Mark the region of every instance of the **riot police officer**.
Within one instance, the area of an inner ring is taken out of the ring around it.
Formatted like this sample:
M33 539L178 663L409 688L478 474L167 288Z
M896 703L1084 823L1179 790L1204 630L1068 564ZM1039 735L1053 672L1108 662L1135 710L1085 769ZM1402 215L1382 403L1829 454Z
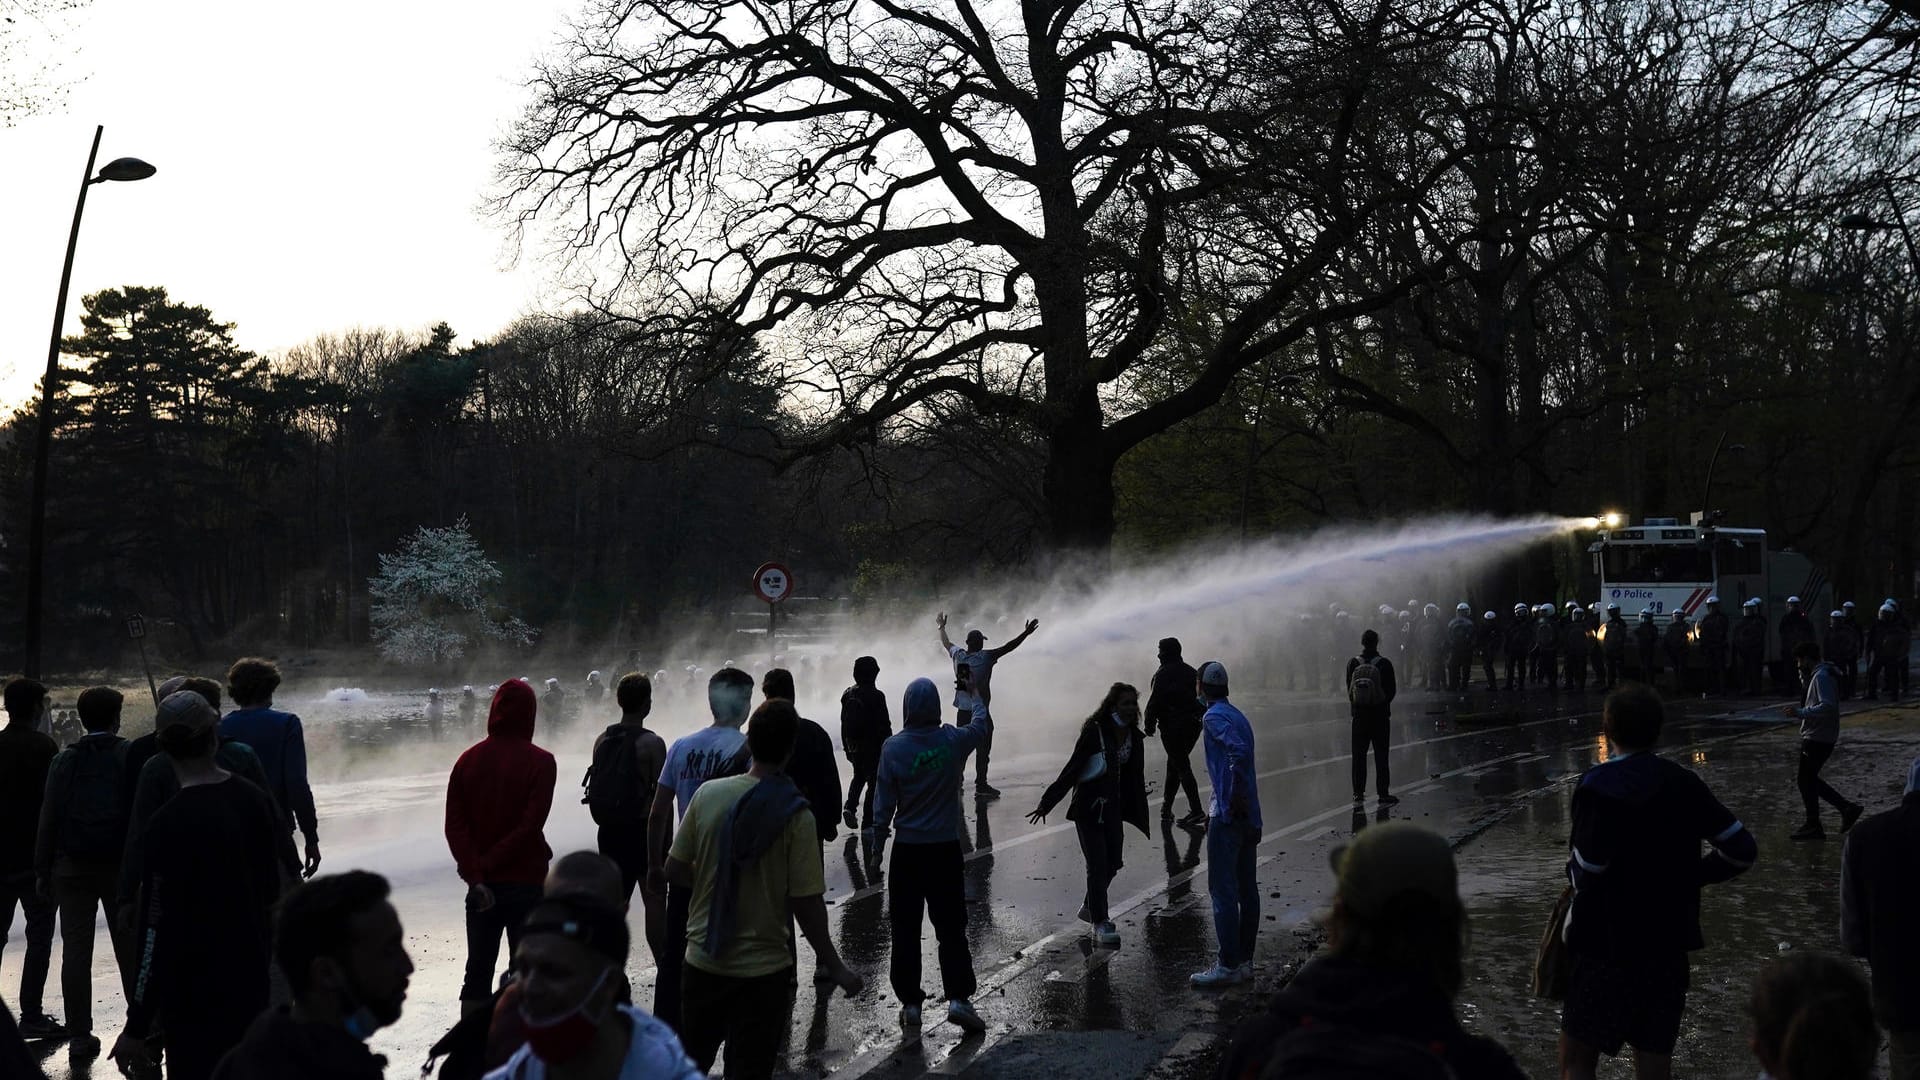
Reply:
M1787 601L1787 611L1782 617L1777 631L1779 639L1783 673L1786 678L1793 678L1792 658L1798 645L1805 643L1814 643L1817 639L1815 628L1810 618L1802 609L1800 596L1790 596Z
M1721 608L1720 597L1711 594L1705 601L1706 613L1699 622L1699 639L1709 692L1719 694L1725 691L1729 659L1730 637L1730 621Z
M1606 689L1612 690L1625 673L1631 642L1632 631L1622 618L1620 605L1611 602L1606 609L1608 617L1602 632L1602 647L1606 655L1607 675Z
M1531 624L1529 607L1523 603L1515 603L1513 610L1513 620L1506 629L1505 638L1507 690L1512 691L1525 688L1528 681L1527 664L1533 641L1533 630Z
M1469 689L1473 652L1477 634L1469 603L1461 602L1456 605L1456 615L1447 624L1444 643L1447 657L1446 689L1452 692L1464 693Z
M1485 679L1488 691L1498 691L1499 685L1496 676L1496 660L1503 651L1505 637L1498 624L1497 613L1488 610L1483 616L1478 633L1477 647L1481 654Z
M1836 609L1829 613L1829 621L1821 643L1823 658L1834 664L1838 675L1839 693L1842 700L1852 699L1856 690L1858 663L1861 651L1861 642L1857 628L1844 610Z
M1563 630L1563 650L1565 658L1565 683L1571 689L1586 690L1588 678L1588 661L1593 645L1593 628L1587 623L1585 611L1575 603L1569 603L1568 608L1568 617Z
M1536 682L1544 682L1549 689L1558 689L1558 653L1560 646L1560 633L1555 606L1550 603L1542 603L1534 609L1534 634L1532 654Z
M1658 652L1660 632L1654 620L1654 613L1651 607L1641 609L1638 622L1633 629L1639 678L1649 686L1655 685L1658 671Z
M1737 691L1744 694L1757 694L1763 691L1762 673L1768 627L1759 598L1750 598L1743 605L1743 615L1731 630L1731 644L1737 678Z
M1691 629L1683 611L1675 610L1671 615L1663 636L1662 644L1667 662L1672 671L1675 694L1684 692L1688 649L1691 639Z

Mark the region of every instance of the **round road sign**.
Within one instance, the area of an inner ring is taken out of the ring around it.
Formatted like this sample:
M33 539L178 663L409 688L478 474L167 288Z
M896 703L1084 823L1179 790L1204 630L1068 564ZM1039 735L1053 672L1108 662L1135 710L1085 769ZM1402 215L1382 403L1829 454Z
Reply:
M758 568L754 576L754 590L761 599L769 604L779 603L793 592L793 578L791 573L784 565L769 562Z

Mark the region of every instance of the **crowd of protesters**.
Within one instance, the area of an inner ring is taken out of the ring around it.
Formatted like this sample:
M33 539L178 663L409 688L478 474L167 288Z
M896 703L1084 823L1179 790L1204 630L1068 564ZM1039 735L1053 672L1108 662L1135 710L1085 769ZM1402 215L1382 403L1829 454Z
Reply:
M992 649L977 629L955 646L937 624L952 674L905 685L897 733L874 658L859 657L841 701L842 776L827 729L798 713L793 673L774 667L759 680L728 664L707 679L709 725L669 744L648 727L654 681L634 671L610 687L621 716L595 738L583 795L598 828L598 850L554 857L545 833L558 779L554 756L534 741L548 706L524 678L494 688L483 738L459 756L447 784L444 834L465 894L467 957L459 1021L433 1049L439 1077L619 1077L772 1076L786 1035L779 1023L800 980L797 940L811 946L814 983L857 994L865 981L841 960L827 922L822 846L843 826L890 845L890 986L909 1034L923 1023L922 924L932 923L946 1019L967 1036L983 1032L963 885L962 787L972 757L975 797L988 801L994 665L1039 628ZM46 733L51 702L43 684L20 677L6 684L0 746L0 904L25 912L27 947L14 1016L0 1009L0 1070L12 1068L18 1039L65 1039L77 1055L98 1054L91 975L96 912L103 910L127 1013L110 1055L125 1074L176 1078L382 1077L387 1066L365 1040L400 1017L413 967L386 880L361 870L325 876L300 718L272 707L280 676L272 662L247 658L218 680L180 676L159 688L153 734L120 739L121 694L102 686L81 693L76 710L85 733L63 749ZM1601 1056L1632 1051L1638 1077L1669 1077L1687 1000L1690 954L1704 946L1699 893L1755 865L1758 841L1695 773L1656 754L1666 706L1646 683L1622 680L1603 705L1608 759L1583 775L1573 795L1566 901L1553 946L1565 953L1561 1075L1594 1077ZM1369 826L1337 852L1328 947L1231 1038L1221 1077L1522 1076L1501 1045L1466 1032L1455 1015L1469 935L1451 846L1420 826ZM1166 757L1162 825L1205 830L1216 955L1189 983L1202 991L1250 981L1261 919L1256 855L1263 833L1253 729L1219 660L1188 666L1179 640L1164 638L1146 702L1131 683L1114 683L1076 732L1061 769L1027 819L1039 825L1064 802L1085 860L1080 917L1095 948L1120 945L1108 888L1124 864L1127 826L1150 835L1146 740L1158 732ZM1841 944L1872 972L1823 956L1792 956L1761 974L1751 1002L1754 1053L1766 1075L1787 1080L1868 1075L1886 1029L1896 1078L1920 1078L1919 761L1900 807L1872 817L1819 778L1838 741L1845 669L1809 637L1789 650L1802 681L1798 780L1808 819L1794 840L1822 838L1821 802L1837 809L1844 850ZM1371 628L1342 666L1354 725L1354 800L1365 799L1370 753L1379 804L1392 806L1387 737L1402 677ZM657 965L649 1010L627 977L636 891L640 929ZM56 921L63 940L64 1023L48 1013L45 993ZM1488 641L1463 604L1447 640ZM1210 791L1203 807L1190 756L1201 746ZM1442 680L1461 685L1471 665L1450 656Z

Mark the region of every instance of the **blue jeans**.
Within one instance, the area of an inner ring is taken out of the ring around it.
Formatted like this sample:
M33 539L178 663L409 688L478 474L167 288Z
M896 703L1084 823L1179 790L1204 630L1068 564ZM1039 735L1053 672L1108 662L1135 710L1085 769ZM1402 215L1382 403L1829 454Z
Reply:
M1219 963L1228 968L1251 962L1259 921L1259 900L1256 859L1260 830L1244 822L1226 822L1216 817L1210 820L1207 835L1209 888L1219 949Z

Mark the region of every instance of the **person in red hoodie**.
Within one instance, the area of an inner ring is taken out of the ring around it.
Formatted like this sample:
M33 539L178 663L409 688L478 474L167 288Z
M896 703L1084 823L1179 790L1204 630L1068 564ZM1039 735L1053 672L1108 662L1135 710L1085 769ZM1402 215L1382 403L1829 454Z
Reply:
M468 957L460 998L463 1007L488 1008L491 999L494 968L503 932L511 955L528 912L540 901L551 852L543 833L557 777L554 757L532 743L537 707L535 691L525 680L511 680L501 685L490 706L487 737L461 754L452 772L447 793L445 833L460 876L467 883L466 918Z

